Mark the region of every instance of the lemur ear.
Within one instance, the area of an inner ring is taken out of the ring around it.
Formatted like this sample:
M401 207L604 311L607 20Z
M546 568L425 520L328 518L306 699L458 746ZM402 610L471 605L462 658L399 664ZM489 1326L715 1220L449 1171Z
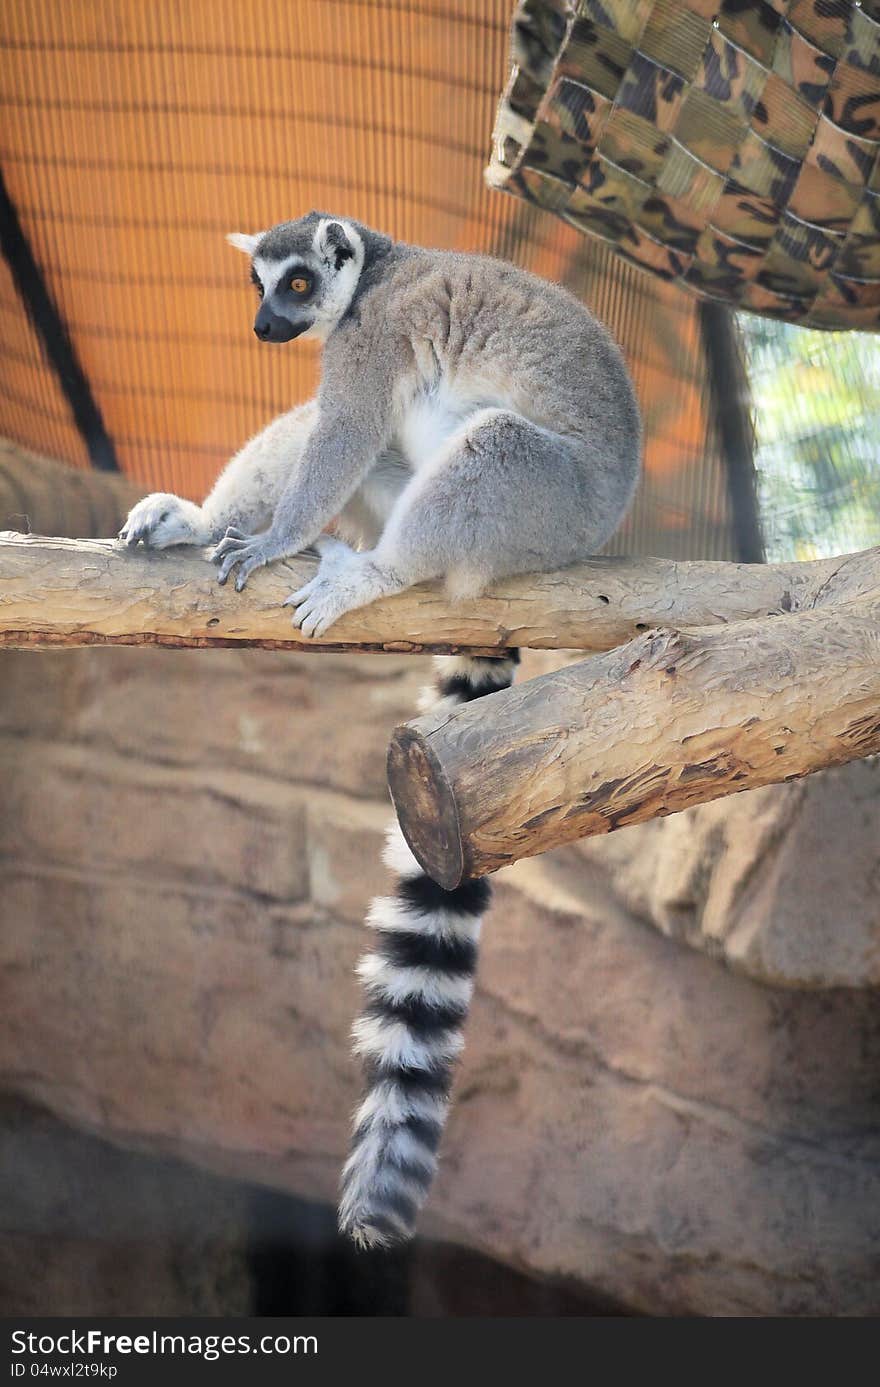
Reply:
M228 233L226 238L229 244L246 254L252 257L265 232L251 234L236 232Z
M328 264L332 263L337 271L341 269L344 263L355 256L355 247L344 224L337 221L325 221L320 223L315 240L315 250Z

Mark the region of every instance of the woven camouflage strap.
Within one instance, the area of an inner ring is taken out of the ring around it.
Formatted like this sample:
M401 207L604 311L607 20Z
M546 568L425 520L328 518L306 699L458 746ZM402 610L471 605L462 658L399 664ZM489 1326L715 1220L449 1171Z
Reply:
M559 215L582 231L602 237L628 259L697 293L771 316L818 327L876 329L880 318L880 0L709 0L522 0L513 19L514 67L499 109L487 181Z

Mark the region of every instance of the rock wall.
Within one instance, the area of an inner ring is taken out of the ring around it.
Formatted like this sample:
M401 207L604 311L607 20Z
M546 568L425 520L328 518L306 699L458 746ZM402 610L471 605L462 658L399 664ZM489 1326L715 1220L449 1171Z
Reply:
M525 1275L465 1248L421 1238L406 1247L365 1257L337 1234L335 1208L302 1201L279 1190L220 1177L185 1161L108 1143L51 1117L46 1111L14 1099L0 1099L0 1312L5 1316L351 1316L607 1316L621 1313L618 1307L584 1294L580 1287Z
M19 1102L0 1100L0 1271L0 1312L5 1316L248 1316L254 1307L251 1192L246 1186L212 1177L174 1160L136 1155L82 1134Z
M774 786L701 806L698 810L655 821L609 839L582 845L586 854L612 871L617 891L632 912L648 919L666 934L724 960L755 979L784 986L876 988L880 982L880 759L871 758L785 785Z
M423 1228L533 1271L572 1278L630 1306L660 1314L868 1314L880 1310L880 1137L876 1076L880 1059L880 999L869 985L877 980L878 769L866 762L796 786L760 792L520 864L499 879L441 1173ZM107 649L0 655L0 761L4 791L0 835L0 1085L97 1134L316 1199L332 1200L358 1082L347 1040L358 997L353 976L367 900L387 879L377 860L387 809L383 760L390 728L411 713L427 664L390 658Z

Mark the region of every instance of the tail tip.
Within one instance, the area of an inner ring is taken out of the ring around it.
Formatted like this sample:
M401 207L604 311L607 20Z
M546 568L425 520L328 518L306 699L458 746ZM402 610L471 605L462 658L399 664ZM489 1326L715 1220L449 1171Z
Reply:
M339 1232L350 1239L360 1251L388 1250L409 1240L408 1236L391 1231L387 1226L381 1226L366 1213L339 1216Z
M414 1218L404 1218L387 1207L387 1200L376 1200L369 1189L354 1187L344 1180L338 1211L338 1225L340 1233L351 1240L361 1251L386 1250L410 1240L414 1232Z

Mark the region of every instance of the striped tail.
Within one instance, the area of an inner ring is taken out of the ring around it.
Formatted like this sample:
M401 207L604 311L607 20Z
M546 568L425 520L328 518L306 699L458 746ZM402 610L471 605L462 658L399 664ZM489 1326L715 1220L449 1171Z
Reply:
M339 1226L362 1247L384 1247L411 1237L437 1168L437 1151L447 1115L454 1065L463 1045L463 1030L472 994L481 921L489 905L491 889L485 878L467 882L447 892L421 871L396 822L390 826L384 858L398 878L394 895L373 900L367 922L377 933L373 950L363 957L358 968L366 993L366 1005L354 1028L355 1049L364 1059L366 1094L354 1120L352 1151L343 1171ZM460 704L511 685L519 655L500 658L440 657L437 690L430 703Z

